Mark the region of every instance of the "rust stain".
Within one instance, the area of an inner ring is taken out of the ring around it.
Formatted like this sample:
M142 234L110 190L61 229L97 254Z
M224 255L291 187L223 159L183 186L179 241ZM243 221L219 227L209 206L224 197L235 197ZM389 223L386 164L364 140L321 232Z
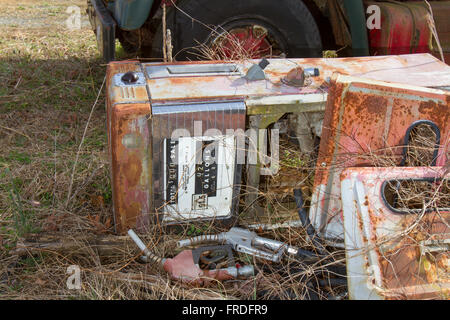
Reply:
M314 184L315 188L319 186L327 183L330 168L326 168L331 165L332 160L332 156L335 146L332 142L337 134L337 124L339 120L339 110L340 102L344 86L343 84L334 82L330 87L328 94L328 98L326 106L326 110L323 121L321 141L319 148L317 166L316 164L315 180Z
M385 108L387 103L387 99L383 97L377 96L369 96L365 97L362 103L362 106L366 107L367 112L373 116L373 115L377 115L377 116L385 112ZM369 116L371 115L366 115Z
M123 169L124 175L126 178L129 187L135 187L139 182L142 172L142 168L141 157L139 157L135 154L133 154L128 157L127 162L123 165Z
M417 227L421 232L411 232L408 237L403 237L395 250L391 250L380 255L380 264L385 287L389 289L399 289L408 298L415 298L419 299L432 297L437 298L441 293L439 290L439 282L446 281L438 276L437 263L433 263L427 262L426 257L422 256L418 246L421 241L428 238L431 234L444 234L450 231L445 225L449 223L449 212L443 212L440 215L444 221L435 213L431 213L423 218ZM409 288L419 288L430 284L435 284L435 292L430 292L425 295L413 291ZM416 223L416 217L407 217L406 228ZM374 221L373 223L375 227L383 227Z
M115 200L115 206L116 220L117 228L119 233L123 233L131 227L134 227L137 219L141 211L140 203L127 199L125 192L120 192L117 196Z
M204 76L202 77L198 76L195 76L191 77L177 77L165 79L167 80L173 85L180 85L178 86L187 85L192 85L195 81L196 78L201 79L202 84L203 83L214 82L218 80L216 79L221 79L224 77L220 76L210 76L206 77Z
M423 102L420 103L419 110L420 113L427 113L431 112L436 109L436 103L430 100L429 101Z
M442 122L445 123L443 124L448 123L449 119L450 109L450 103L447 103L447 105L437 103L433 101L430 100L425 102L425 101L420 103L419 108L419 112L428 116L428 118L434 122L438 123Z
M280 78L286 76L286 72L282 71L267 69L265 69L265 73L271 77L278 78Z
M138 218L141 212L141 204L138 202L127 202L125 207L123 209L124 215L121 217L124 217L123 223L123 227L127 229L135 226Z
M109 152L111 159L111 170L114 211L117 230L120 233L126 231L128 227L133 225L141 214L142 206L144 203L141 198L141 179L144 174L143 161L143 149L134 149L131 153L122 143L124 135L132 133L139 139L146 141L145 131L142 134L133 127L129 125L139 117L146 116L151 112L150 104L133 104L114 106L108 103L107 108Z

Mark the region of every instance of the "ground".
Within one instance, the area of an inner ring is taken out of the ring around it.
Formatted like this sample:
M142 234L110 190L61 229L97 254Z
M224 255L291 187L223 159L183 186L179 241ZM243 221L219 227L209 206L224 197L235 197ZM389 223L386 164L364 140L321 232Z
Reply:
M66 262L51 267L53 275L43 271L43 256L28 256L19 261L9 254L20 238L30 233L43 232L59 232L65 234L88 232L90 228L106 231L111 230L111 191L107 163L107 146L105 125L104 90L99 91L105 74L105 67L98 54L94 35L85 14L86 1L64 1L60 0L38 1L10 1L0 0L0 9L0 118L0 234L0 296L8 298L37 298L49 296L64 298L77 297L87 293L64 291ZM68 7L79 6L81 15L81 30L68 30L66 21L73 12ZM54 291L59 287L63 288L61 292ZM53 288L41 290L48 285Z

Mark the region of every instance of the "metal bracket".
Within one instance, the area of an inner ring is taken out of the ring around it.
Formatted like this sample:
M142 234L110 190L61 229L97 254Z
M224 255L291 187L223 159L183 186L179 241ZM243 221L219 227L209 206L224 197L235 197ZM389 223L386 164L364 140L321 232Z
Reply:
M258 155L261 151L261 141L259 133L259 129L265 129L280 119L283 115L283 113L279 114L253 115L249 117L249 123L250 129L256 130L256 137L255 141L249 141L249 149L252 148L249 153L249 163L247 167L247 187L248 189L245 201L246 207L248 207L250 214L257 215L262 215L262 208L258 207L255 203L258 196L258 192L261 172L261 164ZM251 163L257 163L255 164L249 164Z

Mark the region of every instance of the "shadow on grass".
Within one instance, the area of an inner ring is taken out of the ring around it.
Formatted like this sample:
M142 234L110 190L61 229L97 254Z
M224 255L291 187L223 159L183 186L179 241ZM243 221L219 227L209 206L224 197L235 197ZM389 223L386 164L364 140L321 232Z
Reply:
M105 74L106 66L100 58L88 60L74 58L64 59L35 60L28 57L14 58L0 59L0 81L4 84L0 89L0 110L3 115L7 111L36 109L45 110L80 110L86 109L96 96Z
M28 56L18 56L0 59L0 80L4 85L0 87L0 144L2 148L0 155L0 221L2 225L0 231L0 238L15 238L26 233L42 230L58 230L64 228L70 230L69 222L59 221L59 216L75 213L79 217L93 216L99 222L105 222L111 215L111 193L108 170L106 124L104 89L99 93L106 71L106 64L99 58L33 59ZM76 193L67 206L68 191L77 152L81 143L80 154L74 175L72 195ZM100 94L89 124L87 122L95 101ZM81 139L87 125L87 133L82 143Z

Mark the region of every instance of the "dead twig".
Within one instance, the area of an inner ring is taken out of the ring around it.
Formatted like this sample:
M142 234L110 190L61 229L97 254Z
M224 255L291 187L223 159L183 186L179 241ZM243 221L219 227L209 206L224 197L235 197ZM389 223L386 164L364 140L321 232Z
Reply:
M167 29L166 45L167 49L167 54L168 62L173 62L172 52L173 48L172 43L171 33L170 29Z
M106 75L103 80L102 84L99 90L95 101L91 109L83 134L81 141L79 145L72 171L70 184L69 187L66 201L65 206L67 208L70 201L74 178L76 167L78 163L79 157L81 150L90 122L91 118L102 92L102 90L106 80Z
M163 43L163 61L166 62L167 62L167 57L166 38L166 6L164 2L162 5L163 14L162 21Z
M27 138L28 140L32 141L32 139L27 135L17 130L7 127L0 125L0 129L1 127L2 129L10 131L23 136Z
M130 252L137 251L134 244L128 236L100 236L80 234L81 235L72 235L68 238L67 235L41 234L33 238L23 239L18 242L16 247L11 253L18 256L26 256L44 252L51 253L78 254L87 253L94 248L99 256L117 256L122 255L126 252Z
M427 17L428 23L433 36L435 39L441 58L441 59L445 64L445 60L442 47L440 43L439 37L437 32L435 23L434 18L434 16L432 8L430 4L427 0L424 0L424 1L427 5L429 10L429 14Z

